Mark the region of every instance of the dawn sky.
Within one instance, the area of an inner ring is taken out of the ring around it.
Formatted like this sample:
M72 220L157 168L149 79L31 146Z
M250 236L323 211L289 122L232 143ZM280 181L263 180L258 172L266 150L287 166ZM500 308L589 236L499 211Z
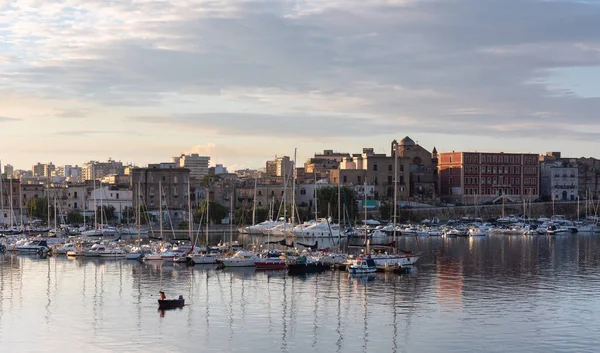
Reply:
M376 152L389 153L390 142L408 135L428 149L527 152L562 151L564 156L600 156L600 3L596 1L478 0L256 0L153 0L109 1L101 0L0 0L0 131L2 163L29 170L33 163L77 164L110 158L141 165L163 161L184 152L199 152L232 169L261 166L276 155L291 155L297 147L299 162L324 149L356 153L371 146Z

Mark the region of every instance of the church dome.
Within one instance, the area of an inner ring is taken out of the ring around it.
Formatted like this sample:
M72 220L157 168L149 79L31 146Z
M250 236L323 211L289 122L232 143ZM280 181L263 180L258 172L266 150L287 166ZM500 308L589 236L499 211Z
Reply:
M406 137L402 139L399 143L399 146L413 146L417 145L415 143L410 137L406 136Z

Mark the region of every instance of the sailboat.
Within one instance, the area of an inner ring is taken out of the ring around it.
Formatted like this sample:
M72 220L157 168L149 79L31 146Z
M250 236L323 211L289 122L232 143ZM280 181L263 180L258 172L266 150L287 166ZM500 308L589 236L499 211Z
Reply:
M144 256L141 246L141 230L140 226L141 222L141 209L138 201L136 205L136 217L137 239L137 246L134 248L130 248L125 255L126 260L141 260ZM140 185L138 182L138 190L137 194L138 196L138 200L141 198L140 191Z

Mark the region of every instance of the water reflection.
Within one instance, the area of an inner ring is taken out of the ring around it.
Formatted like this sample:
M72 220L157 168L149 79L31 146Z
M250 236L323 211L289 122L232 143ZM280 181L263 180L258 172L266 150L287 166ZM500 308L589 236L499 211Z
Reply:
M478 350L492 352L512 350L538 352L549 351L588 350L600 343L595 332L600 329L600 303L595 294L600 290L600 237L588 235L567 235L554 237L517 237L493 236L478 238L422 238L418 245L423 253L416 270L409 274L382 273L359 275L331 271L294 277L287 275L285 271L263 272L248 268L216 269L214 265L189 267L170 263L152 262L144 263L96 259L42 258L10 254L0 255L0 342L19 351L37 350L27 339L27 332L37 332L48 350L60 350L64 341L75 341L77 350L140 351L147 347L154 351L190 351L202 346L203 350L253 352L260 351L305 352L307 348L314 351L353 351L426 352ZM157 310L157 292L162 289L171 297L181 294L186 298L186 307L166 312ZM399 237L398 247L413 250L418 244L414 237Z

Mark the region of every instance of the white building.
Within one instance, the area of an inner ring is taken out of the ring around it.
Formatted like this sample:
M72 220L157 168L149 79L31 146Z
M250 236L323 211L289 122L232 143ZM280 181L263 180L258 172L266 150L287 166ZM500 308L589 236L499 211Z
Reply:
M210 156L201 156L197 154L191 154L187 155L183 154L181 156L172 158L172 162L179 163L179 168L186 168L190 170L190 176L199 180L208 174L209 168Z
M103 187L94 189L88 197L87 202L87 210L93 211L100 206L113 206L115 210L115 215L120 222L121 216L126 207L133 207L133 192L130 190L119 189L113 186L103 186Z
M227 168L225 167L221 164L216 164L214 168L214 173L215 175L224 174L228 173Z
M541 196L549 200L566 201L573 201L578 199L578 168L571 166L565 162L555 162L553 163L545 163L541 165L540 173L541 175Z

